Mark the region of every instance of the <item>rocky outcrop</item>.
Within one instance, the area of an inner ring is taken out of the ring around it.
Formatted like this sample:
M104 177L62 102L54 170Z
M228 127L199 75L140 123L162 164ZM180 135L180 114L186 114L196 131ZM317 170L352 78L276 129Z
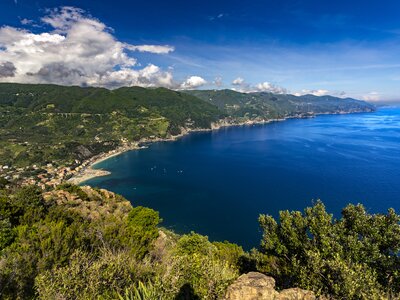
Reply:
M308 291L297 288L286 289L279 292L275 290L275 281L273 278L257 272L250 272L239 277L234 283L229 286L225 296L225 300L314 300L316 297L313 292Z
M66 210L73 211L88 219L93 220L110 216L121 218L125 218L132 208L131 203L123 197L104 189L95 189L88 186L83 186L81 187L77 187L72 190L64 189L57 189L44 193L43 196L46 202L50 203L54 203Z

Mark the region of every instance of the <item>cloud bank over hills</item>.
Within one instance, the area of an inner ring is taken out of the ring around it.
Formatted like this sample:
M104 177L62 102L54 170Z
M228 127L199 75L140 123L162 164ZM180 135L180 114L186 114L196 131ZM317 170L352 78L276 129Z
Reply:
M371 101L377 101L383 97L378 89L368 93L359 93L351 90L348 81L344 80L345 87L340 83L325 79L320 82L305 83L301 80L306 76L314 76L315 70L294 69L295 63L314 56L297 51L293 52L278 51L282 56L274 56L274 47L265 47L260 53L268 56L253 55L249 48L242 49L239 43L236 53L228 45L219 50L191 40L194 44L188 47L178 39L168 38L162 43L128 43L124 39L131 40L130 34L121 38L118 32L81 8L66 6L60 8L46 9L33 19L18 17L21 25L6 26L0 27L0 82L37 83L51 83L64 85L99 86L113 89L123 86L164 87L180 90L205 88L210 89L223 89L228 88L241 92L270 92L278 94L288 93L298 95L311 94L319 96L328 94L340 97L356 97ZM223 14L215 19L229 21L228 15ZM317 71L329 73L330 68ZM185 57L188 50L193 56ZM253 69L254 61L259 68ZM314 64L306 64L319 66L318 61Z
M156 86L173 87L179 84L174 82L172 73L168 70L163 70L152 63L142 67L134 56L135 51L164 55L174 51L174 47L167 45L133 45L121 42L113 34L113 30L97 19L87 14L81 9L73 7L64 7L57 9L47 10L45 15L41 20L44 26L50 27L48 32L34 33L25 29L6 26L0 28L0 81L7 81L29 83L53 83L69 85L89 85L109 87L130 86L134 85L147 87ZM26 25L29 20L23 20Z
M212 82L207 82L203 77L196 75L189 76L181 82L175 81L171 68L165 70L154 64L150 63L143 67L135 56L135 52L147 52L156 55L167 55L175 51L174 46L166 45L134 45L119 41L114 34L114 30L79 8L73 7L63 7L52 9L47 9L45 16L41 18L42 25L38 25L32 20L22 19L20 24L49 29L40 33L35 33L26 29L4 26L0 28L0 82L41 83L53 83L65 85L96 86L115 88L123 86L164 87L175 89L195 89L207 85L219 88L222 83L222 77ZM262 82L255 85L249 84L239 77L230 84L234 90L245 92L267 91L281 94L289 92L285 89L268 82Z

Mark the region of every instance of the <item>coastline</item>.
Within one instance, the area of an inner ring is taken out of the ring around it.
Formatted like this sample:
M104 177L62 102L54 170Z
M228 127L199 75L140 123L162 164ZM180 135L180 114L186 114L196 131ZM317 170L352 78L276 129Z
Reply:
M241 122L236 122L232 120L224 119L211 124L211 128L181 128L181 133L178 135L171 136L164 138L144 138L138 141L126 144L108 152L99 154L90 158L83 163L81 170L66 181L74 184L79 185L91 179L98 177L106 176L111 174L111 172L101 169L94 169L93 167L97 164L110 158L132 150L138 150L147 148L147 146L140 146L143 144L147 144L157 142L175 141L193 132L202 132L213 131L228 127L260 125L284 121L290 119L312 118L318 115L328 115L361 113L365 113L368 111L356 111L346 112L341 111L334 113L317 113L310 115L303 115L289 116L277 119L267 119L269 120L261 119L248 120Z
M84 162L81 166L82 168L79 172L72 177L67 180L67 182L78 185L84 182L93 178L99 177L106 176L111 174L111 172L101 169L95 169L93 168L95 165L112 157L117 156L127 151L140 149L139 144L128 144L130 145L125 145L118 148L105 153L102 153L92 157Z

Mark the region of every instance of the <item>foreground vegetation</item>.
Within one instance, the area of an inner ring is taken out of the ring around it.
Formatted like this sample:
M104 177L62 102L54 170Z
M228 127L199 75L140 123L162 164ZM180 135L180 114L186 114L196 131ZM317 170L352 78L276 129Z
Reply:
M400 240L400 216L390 209L387 214L368 214L361 205L350 205L343 209L342 218L337 220L327 213L323 204L319 202L302 212L281 212L279 221L262 214L259 219L263 234L261 246L246 253L240 246L226 242L211 242L204 236L193 233L180 236L158 226L161 220L157 212L145 207L132 207L129 201L109 191L65 184L54 190L43 192L33 186L4 189L0 191L0 299L220 299L231 282L244 272L257 271L273 276L280 288L299 287L311 290L320 295L329 295L336 299L381 299L400 294L400 262L399 258Z
M227 243L210 243L206 237L194 234L179 236L157 227L161 220L158 213L148 208L131 206L129 202L120 196L104 190L65 185L54 191L43 193L32 186L9 191L3 190L0 197L0 299L118 299L119 295L124 297L138 293L150 293L154 298L149 297L145 299L171 299L182 296L191 299L215 299L221 296L230 282L239 275L238 261L243 252L240 247Z

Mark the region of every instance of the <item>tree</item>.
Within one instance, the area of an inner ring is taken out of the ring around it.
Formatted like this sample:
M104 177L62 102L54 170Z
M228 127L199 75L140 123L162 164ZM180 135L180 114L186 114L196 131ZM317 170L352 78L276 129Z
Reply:
M267 256L275 258L276 266L267 268L277 280L281 287L297 286L313 290L318 294L327 294L348 299L376 299L388 291L395 293L400 293L399 269L400 265L399 253L400 247L400 216L395 214L394 210L390 209L386 215L380 214L369 215L362 205L349 205L343 209L341 220L334 219L332 215L327 213L325 207L319 200L313 207L306 208L303 214L298 211L284 211L280 212L279 224L272 216L260 215L259 222L263 230L263 238L261 244L261 252Z
M158 236L158 224L162 221L159 216L159 213L149 208L139 206L134 208L129 212L127 220L128 228L132 244L132 249L138 257L142 257L149 252L153 242Z

